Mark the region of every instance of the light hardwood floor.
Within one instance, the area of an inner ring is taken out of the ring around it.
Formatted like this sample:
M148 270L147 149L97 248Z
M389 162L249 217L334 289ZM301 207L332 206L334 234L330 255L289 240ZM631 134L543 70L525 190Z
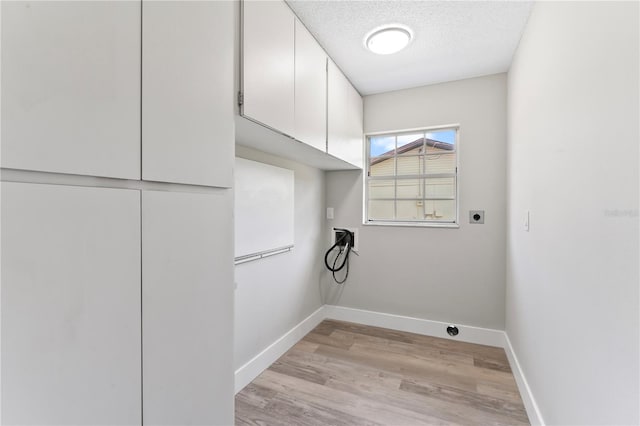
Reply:
M525 410L503 349L332 320L325 320L240 392L236 396L236 425L430 425L437 424L480 425L516 425L529 424Z

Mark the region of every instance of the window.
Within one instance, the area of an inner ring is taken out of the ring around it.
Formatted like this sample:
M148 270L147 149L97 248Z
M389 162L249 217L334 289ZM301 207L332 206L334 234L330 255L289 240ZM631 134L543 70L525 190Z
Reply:
M435 225L442 226L457 224L457 162L458 126L445 127L384 134L372 134L367 136L367 164L365 188L365 224Z

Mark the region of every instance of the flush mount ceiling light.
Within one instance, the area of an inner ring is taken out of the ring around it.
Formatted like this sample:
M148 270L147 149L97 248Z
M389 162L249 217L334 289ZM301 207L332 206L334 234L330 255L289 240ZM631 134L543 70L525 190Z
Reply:
M383 55L395 53L403 49L408 45L412 38L412 32L408 27L400 25L387 25L387 26L376 28L366 35L364 41L365 47L374 53Z

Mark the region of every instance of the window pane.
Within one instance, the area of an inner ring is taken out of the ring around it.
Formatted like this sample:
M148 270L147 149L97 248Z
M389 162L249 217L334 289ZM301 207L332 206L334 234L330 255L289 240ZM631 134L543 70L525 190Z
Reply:
M395 193L394 180L369 180L369 190L368 194L370 199L381 198L395 198Z
M367 219L373 221L422 222L433 222L452 223L456 220L457 198L457 164L456 140L458 130L450 128L430 131L418 131L402 134L370 136L368 140L368 173L365 177L367 188L366 193Z
M378 158L373 158L370 160L369 171L369 176L394 176L395 172L395 157L388 158L382 157Z
M428 220L442 221L453 222L455 219L456 205L455 200L426 200L424 203L425 215L425 219Z
M410 134L400 135L397 138L397 151L398 155L405 154L417 154L422 153L422 149L424 144L423 133L418 133L414 134Z
M426 174L447 173L455 173L456 163L456 153L448 153L445 151L439 150L444 154L434 155L428 155L425 157L427 162L426 165Z
M397 203L397 220L424 220L423 200L398 200Z
M395 148L395 136L371 136L370 139L370 157L376 157L386 155L393 155Z
M373 220L390 220L394 219L394 201L390 201L370 200L368 206L368 219Z
M429 198L432 197L436 198L441 197L455 197L455 178L433 178L424 180L425 190L425 198Z
M427 132L425 136L427 140L428 152L430 148L435 148L439 147L443 149L453 150L455 146L456 133L456 129L446 129L444 130Z
M397 179L397 198L404 198L419 199L423 198L422 194L423 188L422 189L423 180L419 179Z
M397 176L406 175L416 175L423 174L423 168L424 156L410 156L406 157L397 157Z

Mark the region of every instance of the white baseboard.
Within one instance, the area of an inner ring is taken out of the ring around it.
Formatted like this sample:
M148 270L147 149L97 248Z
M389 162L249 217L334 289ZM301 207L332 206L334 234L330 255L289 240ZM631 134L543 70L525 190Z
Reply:
M325 307L322 306L253 358L235 371L235 394L241 390L292 347L321 322L325 319Z
M467 342L492 346L503 347L504 341L504 331L491 329L455 324L459 330L459 334L454 337L447 335L446 328L450 323L429 320L397 315L331 305L325 305L326 312L325 317L327 318L392 329L402 331L431 336Z
M520 365L512 346L508 335L504 331L504 342L503 346L510 364L512 372L514 376L530 422L532 426L545 426L543 418Z

